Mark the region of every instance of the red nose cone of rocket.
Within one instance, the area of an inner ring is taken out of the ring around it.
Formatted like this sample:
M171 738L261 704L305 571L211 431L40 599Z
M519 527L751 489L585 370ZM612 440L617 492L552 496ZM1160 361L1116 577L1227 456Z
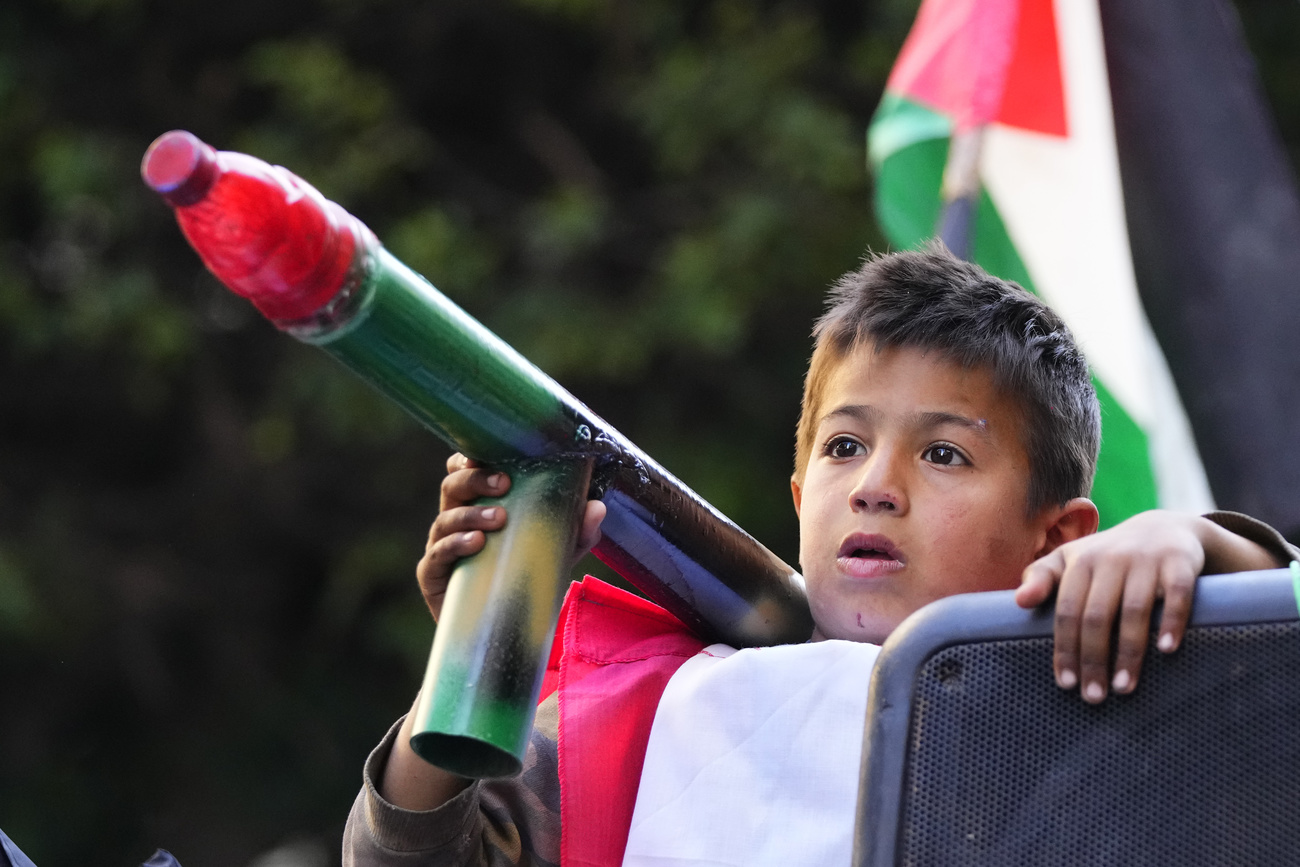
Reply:
M216 177L217 154L215 150L190 133L176 130L159 137L149 148L142 162L142 174L147 184L174 207L191 205L201 200L208 191Z
M212 273L233 291L250 300L268 319L284 324L305 320L323 310L345 285L358 258L359 249L371 236L363 224L292 173L245 154L217 151L186 131L171 131L158 138L145 153L141 169L144 181L172 206L184 234Z

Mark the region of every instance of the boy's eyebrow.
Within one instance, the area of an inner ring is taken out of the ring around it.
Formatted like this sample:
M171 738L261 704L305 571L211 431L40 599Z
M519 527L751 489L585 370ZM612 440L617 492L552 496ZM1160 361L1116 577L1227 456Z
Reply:
M909 420L922 429L952 425L964 428L986 439L989 435L987 419L973 419L959 414L941 411L927 411L914 414Z
M842 405L825 413L819 421L823 422L840 417L847 417L856 421L872 421L880 416L880 411L871 405Z
M950 425L960 427L984 438L989 437L989 432L987 419L975 419L955 413L943 411L931 410L910 413L903 419L908 426L924 430ZM844 405L828 411L822 418L822 422L839 417L847 417L860 422L870 422L879 418L882 412L872 405Z

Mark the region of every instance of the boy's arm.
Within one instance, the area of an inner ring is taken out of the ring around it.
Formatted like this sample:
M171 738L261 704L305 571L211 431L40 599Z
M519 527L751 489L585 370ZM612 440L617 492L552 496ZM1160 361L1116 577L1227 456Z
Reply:
M366 761L363 787L350 811L342 840L344 867L436 867L442 865L501 865L560 862L560 810L557 744L558 734L558 708L554 694L540 704L520 777L472 784L436 810L425 812L407 810L390 803L380 794L377 783L400 736L401 724L396 723Z
M1292 560L1300 560L1300 548L1290 542L1277 530L1264 522L1243 513L1221 510L1206 514L1204 517L1235 534L1258 544L1271 553L1280 565L1289 565ZM1213 574L1208 565L1205 574Z
M1198 575L1275 568L1285 565L1297 552L1270 527L1240 514L1220 512L1204 517L1155 510L1137 515L1105 531L1062 545L1026 568L1016 599L1024 608L1040 605L1056 590L1054 665L1058 685L1067 689L1079 688L1086 702L1103 702L1109 689L1128 694L1136 685L1149 635L1151 616L1156 598L1165 598L1156 646L1164 653L1178 648L1190 615L1195 582ZM1113 676L1110 671L1112 633L1117 617L1119 622Z

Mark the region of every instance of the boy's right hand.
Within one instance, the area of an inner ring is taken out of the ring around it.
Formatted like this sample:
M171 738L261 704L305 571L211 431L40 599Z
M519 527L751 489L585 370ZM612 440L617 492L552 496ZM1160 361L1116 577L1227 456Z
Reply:
M1199 575L1276 568L1282 565L1267 549L1202 517L1155 509L1136 515L1106 530L1065 543L1026 568L1015 599L1023 608L1038 607L1056 591L1054 661L1057 683L1064 689L1078 688L1086 702L1101 703L1111 689L1123 695L1136 687L1150 635L1152 614L1156 599L1164 598L1156 648L1163 653L1173 652L1181 643L1190 617L1196 580Z
M449 578L458 560L483 550L487 533L501 529L507 521L506 511L501 505L479 506L471 504L480 498L501 496L509 490L511 480L505 473L493 470L458 452L447 459L447 474L441 485L440 510L430 529L425 554L417 566L416 574L424 598L435 620L439 617ZM574 563L600 540L599 526L605 515L605 505L597 499L587 502L573 559Z

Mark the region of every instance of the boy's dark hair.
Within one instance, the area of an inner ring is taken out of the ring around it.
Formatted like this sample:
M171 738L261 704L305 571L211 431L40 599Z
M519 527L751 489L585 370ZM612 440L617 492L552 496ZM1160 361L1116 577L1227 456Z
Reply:
M827 310L814 327L815 346L807 376L797 434L795 478L802 481L812 450L826 384L839 361L868 340L876 349L909 347L936 350L964 367L987 367L992 373L995 386L1019 402L1025 423L1022 438L1031 467L1028 513L1090 493L1100 442L1100 409L1087 364L1065 323L1039 299L1016 284L993 277L975 265L956 258L938 241L920 250L869 256L860 269L845 275L830 289Z

